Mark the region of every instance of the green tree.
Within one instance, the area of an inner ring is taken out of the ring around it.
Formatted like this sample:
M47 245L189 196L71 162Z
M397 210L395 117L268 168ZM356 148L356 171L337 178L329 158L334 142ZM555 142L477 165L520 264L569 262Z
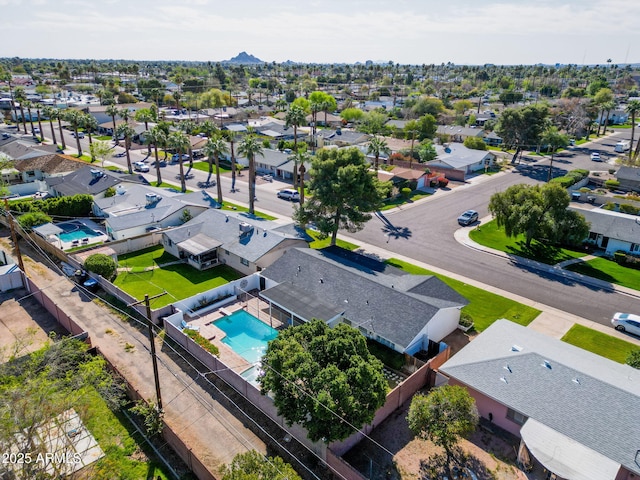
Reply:
M244 156L248 159L249 167L249 214L255 214L254 206L255 204L255 186L256 176L255 159L256 155L264 156L263 149L258 138L254 134L249 134L243 138L238 147L238 153Z
M89 144L90 147L92 146L93 142L92 134L97 130L98 124L97 120L93 115L89 114L84 114L81 121L82 126L88 134ZM95 161L95 157L92 155L92 161Z
M260 379L262 394L273 393L278 412L289 425L297 423L305 427L311 440L328 443L346 438L358 428L371 422L376 411L385 402L387 386L382 369L383 364L368 351L366 339L357 329L342 323L333 328L320 320L313 320L300 326L292 327L281 332L278 337L270 342L262 361L264 372Z
M426 139L432 139L435 135L437 128L436 120L434 116L430 114L426 114L419 118L416 123L418 130L418 138L420 142Z
M57 113L57 108L50 106L45 106L43 109L43 114L50 124L50 128L52 137L53 144L57 144L54 126L53 125L53 121L56 117Z
M113 134L115 139L116 145L119 145L118 135L116 133L116 121L114 117L119 116L120 112L119 108L114 104L111 104L106 107L105 112L107 115L111 116L113 125Z
M443 103L440 99L433 97L422 96L413 103L410 108L410 112L413 118L418 118L428 114L432 115L435 118L440 114L444 112L445 108Z
M279 457L264 457L254 450L253 450L235 456L230 465L225 465L222 470L222 480L301 480L301 478L290 465L286 463Z
M594 103L598 108L599 112L599 118L597 134L599 137L600 133L600 129L604 119L605 123L605 133L606 131L606 125L608 118L608 112L614 105L614 95L611 89L607 88L602 88L597 91L594 97Z
M547 182L551 180L552 174L554 155L558 148L565 148L569 143L569 139L568 135L560 133L557 127L550 125L544 132L541 138L542 143L547 146L547 151L551 153L551 157L547 177Z
M147 108L142 109L138 110L134 113L134 117L137 122L144 123L145 127L145 133L149 132L149 122L154 121L154 117L151 110ZM152 155L151 154L151 143L147 142L148 148L148 156Z
M417 120L408 120L403 129L406 139L410 139L411 141L410 155L413 159L414 142L415 144L416 137L419 132L420 127L418 124Z
M434 444L443 448L447 456L447 468L454 457L453 452L455 446L461 438L467 438L476 430L479 419L475 401L464 387L458 386L445 385L434 389L427 395L418 394L414 396L411 402L407 419L409 427L414 434L421 438L431 440Z
M331 235L331 245L335 245L338 231L341 227L351 232L359 231L371 217L370 213L380 208L384 195L384 190L374 172L370 172L364 154L358 149L354 147L346 149L320 149L313 160L310 174L309 191L312 196L295 210L294 217L302 226L313 220L323 236Z
M25 213L18 218L18 222L22 228L28 231L35 227L51 222L52 218L44 213L39 211L35 211L33 212Z
M294 131L294 151L297 151L297 129L306 122L306 113L303 107L299 105L292 104L289 108L286 113L285 120L285 126L288 127L292 126ZM294 188L296 185L294 179Z
M633 349L628 355L626 359L626 364L627 364L636 369L640 369L640 349Z
M379 158L381 154L391 155L391 150L388 146L387 142L382 138L374 136L370 141L367 149L367 153L375 156L374 170L377 171L379 166Z
M372 111L364 114L360 122L358 127L359 131L369 134L374 135L384 134L385 130L385 125L389 117L385 114L377 111Z
M145 136L145 140L149 145L153 145L154 149L155 164L156 174L156 185L159 186L162 184L162 178L160 166L160 162L158 154L158 146L165 147L167 142L167 137L164 131L160 127L156 125L149 130Z
M182 193L186 193L186 182L182 157L183 153L190 148L190 142L188 137L184 133L180 132L171 132L167 138L167 142L168 146L176 151L179 157L178 161L179 165L181 185L181 189Z
M499 227L504 227L507 237L514 237L521 234L525 236L526 247L529 248L533 238L543 243L563 243L577 245L585 239L589 232L589 225L580 213L567 209L570 202L569 194L560 184L551 183L542 185L530 185L520 184L511 186L504 191L492 195L489 205L490 212L494 215Z
M461 100L454 103L454 111L459 115L463 115L466 111L471 109L472 107L473 109L473 104L471 101L464 99L465 100Z
M424 163L433 160L437 157L437 153L434 145L430 140L426 140L421 143L418 149L418 155L421 163Z
M116 130L116 138L124 137L125 149L126 156L129 175L133 173L132 165L130 155L130 150L132 138L135 133L134 129L127 123L119 124Z
M361 109L352 107L351 108L347 108L343 110L340 114L340 116L344 122L352 123L356 123L360 121L364 117L364 113Z
M70 125L74 133L76 140L77 147L78 153L78 157L82 157L82 149L78 132L79 127L82 125L83 117L82 112L73 109L69 109L64 113L64 118Z
M220 170L220 156L229 154L229 149L226 142L224 140L221 135L217 135L208 139L208 140L203 149L204 154L207 156L209 164L209 173L207 178L207 182L209 184L212 173L213 164L212 160L215 160L217 196L217 202L222 205L223 201Z
M520 153L527 148L532 149L540 144L541 137L547 125L548 114L548 107L541 105L534 105L515 109L508 109L504 110L496 127L496 133L503 138L504 145L510 148L515 148L515 152L511 163L515 163Z
M117 265L113 258L107 255L98 253L88 256L84 263L84 268L99 275L108 280L111 280L116 273Z
M26 94L23 87L16 87L14 91L14 100L19 104L20 112L20 119L16 115L16 123L19 127L20 120L21 120L23 124L23 128L25 135L27 132L26 121L26 117L24 113L24 107L27 102Z
M474 137L468 136L470 137L466 137L463 143L464 146L470 149L477 150L487 150L487 144L482 138L478 137Z
M634 154L633 156L636 121L636 117L640 110L640 100L632 100L628 102L625 111L630 115L631 119L631 136L629 154L629 161L633 160ZM636 151L640 150L640 141L636 150Z
M90 144L90 153L92 158L100 161L102 166L104 166L104 162L109 155L111 151L109 143L105 141L100 141L98 140Z

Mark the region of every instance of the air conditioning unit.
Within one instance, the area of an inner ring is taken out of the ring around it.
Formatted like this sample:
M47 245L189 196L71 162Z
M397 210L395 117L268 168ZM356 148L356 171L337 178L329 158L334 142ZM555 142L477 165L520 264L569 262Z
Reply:
M254 227L252 225L245 222L243 222L239 224L239 229L241 233L247 233L252 231Z

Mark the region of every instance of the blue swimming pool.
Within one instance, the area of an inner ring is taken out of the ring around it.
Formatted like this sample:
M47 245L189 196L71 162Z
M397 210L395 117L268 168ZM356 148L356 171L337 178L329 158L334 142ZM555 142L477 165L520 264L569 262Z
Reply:
M69 222L65 223L62 223L55 225L65 232L58 234L59 239L64 242L72 242L75 240L80 240L84 238L90 238L100 236L102 233L97 232L80 222Z
M240 355L249 362L254 363L259 361L266 350L268 342L277 337L278 331L259 320L252 315L243 310L239 310L228 316L213 322L214 325L226 333L226 337L221 341L231 347L233 351Z

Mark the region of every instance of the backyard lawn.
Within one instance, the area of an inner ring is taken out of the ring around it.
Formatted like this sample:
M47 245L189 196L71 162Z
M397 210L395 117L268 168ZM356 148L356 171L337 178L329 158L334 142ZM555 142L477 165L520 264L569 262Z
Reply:
M596 278L615 284L627 287L636 290L640 290L640 270L630 268L622 266L612 260L601 258L596 258L586 262L582 262L567 266L567 269L581 274Z
M219 286L243 276L228 266L222 265L203 271L198 270L188 265L182 263L170 265L165 265L160 268L152 268L167 262L176 261L175 257L164 253L164 249L160 246L146 249L119 257L119 268L126 267L129 271L119 271L117 277L113 283L127 293L139 300L143 299L145 294L153 296L165 291L168 293L152 301L152 308L159 308L173 302Z
M469 304L463 308L462 312L472 317L475 330L480 332L487 328L498 319L504 318L521 325L526 326L541 313L539 310L522 304L513 300L497 295L448 277L440 275L430 271L391 257L386 263L401 269L409 273L419 275L434 275L469 300Z
M610 335L583 326L576 323L562 338L561 340L619 363L625 363L630 352L639 348L634 344Z
M583 257L588 254L585 252L567 249L543 244L533 239L530 248L526 248L524 235L520 235L516 237L507 237L503 228L498 228L496 220L491 220L490 222L483 224L469 232L470 238L478 244L507 253L516 255L552 265L570 259Z

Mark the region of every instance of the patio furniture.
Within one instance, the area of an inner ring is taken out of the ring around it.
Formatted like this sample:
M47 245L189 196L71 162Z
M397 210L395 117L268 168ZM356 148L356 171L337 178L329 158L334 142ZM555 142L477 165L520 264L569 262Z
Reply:
M187 329L195 331L199 331L200 329L200 327L199 326L195 326L188 324L184 319L183 321L182 319L181 324L182 329Z

